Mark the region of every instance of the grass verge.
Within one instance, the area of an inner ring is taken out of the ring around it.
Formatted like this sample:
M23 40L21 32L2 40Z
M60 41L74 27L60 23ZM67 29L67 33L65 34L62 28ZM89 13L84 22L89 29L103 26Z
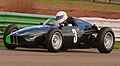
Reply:
M0 38L0 47L1 47L5 46L3 44L3 42Z
M114 50L115 49L120 49L120 42L115 42Z
M120 5L112 4L100 3L92 2L88 2L84 1L86 2L82 1L77 1L63 0L34 0L32 1L41 2L51 2L58 3L71 4L77 4L85 6L93 6L96 7L94 6L99 7L114 8L120 8Z

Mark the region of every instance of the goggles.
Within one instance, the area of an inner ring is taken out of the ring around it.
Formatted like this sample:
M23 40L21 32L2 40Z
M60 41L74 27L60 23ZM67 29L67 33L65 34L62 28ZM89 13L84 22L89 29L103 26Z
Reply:
M62 16L56 16L56 20L58 20L62 19L64 15L60 15Z

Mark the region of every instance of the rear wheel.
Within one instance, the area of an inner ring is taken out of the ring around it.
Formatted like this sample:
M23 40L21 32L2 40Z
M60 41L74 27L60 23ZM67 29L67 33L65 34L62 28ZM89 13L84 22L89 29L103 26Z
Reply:
M52 29L48 32L46 39L47 44L46 42L46 48L47 48L49 52L57 52L61 49L62 45L62 35L60 31L58 30L60 29L54 29L56 28Z
M100 53L110 53L114 47L115 37L113 31L110 29L112 28L105 27L101 28L101 29L98 34L97 39L97 47Z
M12 50L16 48L16 46L12 44L8 44L6 41L6 36L12 33L13 32L14 32L18 30L18 26L14 25L9 25L6 29L4 33L3 38L4 45L7 49L11 49Z

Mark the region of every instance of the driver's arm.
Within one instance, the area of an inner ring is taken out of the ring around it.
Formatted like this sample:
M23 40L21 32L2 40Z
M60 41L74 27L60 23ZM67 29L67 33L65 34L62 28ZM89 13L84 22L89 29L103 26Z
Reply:
M76 26L77 24L75 22L73 17L68 17L66 21L67 25L72 24L72 26Z

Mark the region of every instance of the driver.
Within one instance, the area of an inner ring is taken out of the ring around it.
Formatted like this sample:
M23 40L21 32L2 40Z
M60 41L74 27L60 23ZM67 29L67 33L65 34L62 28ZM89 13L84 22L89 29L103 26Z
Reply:
M67 12L61 11L60 11L56 14L56 18L57 22L60 26L76 26L76 22L75 24L74 19L73 17L68 17L66 13Z

